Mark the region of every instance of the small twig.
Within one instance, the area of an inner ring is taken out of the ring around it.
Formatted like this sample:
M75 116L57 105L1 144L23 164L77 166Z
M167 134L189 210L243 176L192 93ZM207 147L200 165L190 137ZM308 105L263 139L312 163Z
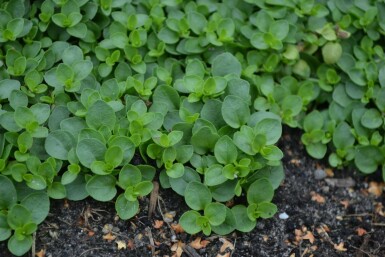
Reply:
M151 227L146 227L145 229L150 242L151 249L152 255L153 257L155 254L155 243L153 237L152 232L150 228Z
M234 245L233 243L234 247L234 248L230 255L230 257L232 257L234 253L235 252L237 239L235 237L234 241Z
M195 249L188 245L183 245L182 248L185 253L190 257L201 257L195 250Z
M169 228L172 235L171 241L175 241L176 237L177 239L175 232L172 228L170 224L168 224L170 223L166 221L163 213L161 209L160 199L158 196L158 209L161 215L163 220L167 225Z
M372 226L385 226L385 223L371 223Z
M150 199L148 211L148 219L151 219L152 216L155 212L158 200L159 190L159 183L155 181L153 181L153 189L150 196Z
M92 248L85 251L81 254L78 256L80 257L87 253L88 252L95 250L101 250L104 248L100 248L96 247L98 248Z
M32 249L31 247L32 257L34 257L36 256L36 232L34 232L33 235L32 240L33 238Z
M63 219L58 217L58 221L59 220L62 222L67 224L67 225L71 226L73 225L69 222Z
M361 214L346 214L341 216L346 217L362 217L369 216L373 216L373 214L369 213L363 213Z

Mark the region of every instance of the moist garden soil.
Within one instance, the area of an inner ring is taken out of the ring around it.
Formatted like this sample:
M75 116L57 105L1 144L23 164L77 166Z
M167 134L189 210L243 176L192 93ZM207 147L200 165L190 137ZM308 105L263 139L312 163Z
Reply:
M41 257L85 257L89 256L98 257L116 256L143 257L149 256L198 257L267 257L284 256L293 257L328 256L385 257L385 197L382 191L384 186L379 173L365 178L352 169L338 170L330 169L325 163L309 158L300 141L300 131L286 128L279 145L285 154L283 161L286 178L276 192L273 202L277 204L279 212L272 219L258 220L257 227L249 233L235 232L225 237L213 235L206 237L202 234L192 236L183 232L177 222L181 214L188 209L183 199L171 190L159 190L158 204L152 217L148 218L150 196L141 200L141 211L136 217L128 221L120 220L116 215L113 202L102 203L89 199L77 202L63 200L51 202L51 210L49 216L40 226L36 234L35 247L35 255ZM6 250L6 243L2 242L0 246L0 257L13 256ZM32 250L24 256L33 256Z

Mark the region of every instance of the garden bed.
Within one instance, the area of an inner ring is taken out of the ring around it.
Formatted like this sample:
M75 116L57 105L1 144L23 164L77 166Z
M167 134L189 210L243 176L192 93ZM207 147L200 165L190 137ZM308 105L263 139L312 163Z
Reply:
M178 218L188 209L182 197L177 196L173 191L160 189L159 194L160 203L151 219L148 218L149 196L141 200L141 211L135 218L128 221L118 220L113 202L101 203L88 198L83 201L75 202L63 200L51 202L52 206L49 217L40 225L36 235L35 251L38 257L61 256L98 256L102 257L113 256L192 256L239 257L256 256L260 257L281 256L297 257L302 256L351 256L364 257L385 256L385 216L384 212L385 198L382 193L383 185L380 176L361 177L351 170L332 170L326 165L307 156L299 138L299 131L286 128L279 144L285 153L284 164L286 178L276 193L273 201L278 207L278 212L272 219L258 220L257 227L249 233L233 233L225 237L212 234L209 238L199 234L192 236L182 232L177 224ZM3 241L0 245L0 255L4 257L13 256L6 250L6 246ZM167 223L163 221L162 215L168 222L175 212L173 220ZM193 250L185 245L192 245ZM24 256L32 256L30 252ZM177 248L184 249L183 253Z

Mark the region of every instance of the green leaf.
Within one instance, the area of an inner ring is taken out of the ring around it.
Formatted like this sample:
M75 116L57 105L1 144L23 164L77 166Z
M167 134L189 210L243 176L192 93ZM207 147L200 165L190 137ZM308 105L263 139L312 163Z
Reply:
M167 174L170 178L178 178L183 176L185 169L183 164L179 163L174 163L171 168L166 170Z
M105 153L105 159L106 163L111 165L114 168L120 165L123 159L123 153L122 149L118 146L110 146Z
M117 192L117 190L115 186L116 182L116 178L114 176L110 175L100 176L102 175L95 175L87 182L86 187L87 191L90 195L90 196L96 200L100 201L105 202L112 200L115 196Z
M88 126L95 129L99 129L100 127L105 126L111 130L115 127L116 118L114 110L105 102L100 100L98 100L91 106L89 108L86 115L86 122Z
M221 224L225 221L226 217L226 206L220 203L208 203L204 209L204 216L208 218L211 225L217 226Z
M121 170L119 174L119 180L118 178L119 184L123 189L125 189L130 186L133 186L139 183L142 179L141 170L140 172L139 168L130 164L126 164Z
M8 79L4 79L0 81L0 100L3 99L8 99L10 96L12 91L16 90L20 90L20 82L17 80Z
M319 143L314 143L306 145L306 150L308 154L314 158L318 159L322 159L325 155L327 151L327 147L326 145L321 143L322 142L317 142Z
M193 181L200 182L200 177L198 173L193 169L188 167L184 167L184 172L183 176L176 178L169 177L169 183L172 189L177 193L182 196L184 196L185 191L188 184Z
M201 227L197 225L197 219L202 216L196 211L194 211L190 210L190 211L185 212L180 218L179 222L184 230L188 233L191 234L195 234L201 231Z
M30 211L31 215L31 219L34 223L39 224L43 222L45 220L49 213L50 207L50 203L49 198L47 194L43 192L35 192L31 194L30 194L21 201L21 205L25 207Z
M381 164L384 160L384 158L378 147L372 146L360 146L356 148L356 150L354 162L358 169L362 172L366 174L374 173L377 169L379 164Z
M224 119L226 123L230 126L234 128L238 128L245 124L250 116L250 109L247 102L246 102L241 98L237 96L232 95L228 95L225 99L222 106L221 112Z
M221 235L226 235L231 233L236 227L236 221L235 217L233 213L230 209L226 207L226 215L225 219L223 223L217 226L211 225L213 226L211 226L214 233Z
M1 194L0 201L0 210L6 210L16 203L17 197L16 190L11 180L7 177L3 175L0 175L0 196Z
M152 182L148 181L142 181L134 186L134 190L140 194L137 196L145 196L149 194L150 194L153 189L153 185Z
M76 148L76 152L77 156L78 157L81 164L88 168L90 168L92 163L97 160L103 160L106 149L105 145L98 140L93 138L90 138L86 139L80 140Z
M242 67L239 61L230 53L223 53L215 57L212 63L212 68L211 72L213 76L217 76L222 77L232 74L237 76L240 77L242 71Z
M361 122L362 126L363 126L370 129L375 129L379 127L383 124L383 118L380 112L376 109L369 109L367 110L366 110L361 118Z
M12 207L9 211L7 217L7 221L10 227L15 230L16 229L21 228L26 224L32 221L32 217L31 213L25 206L18 204L17 204L12 206Z
M335 129L333 133L333 142L336 148L339 149L344 149L346 148L354 145L355 139L354 135L351 132L351 127L345 122L341 122Z
M210 151L214 149L216 143L219 138L218 134L212 131L213 130L206 126L202 126L197 132L192 135L191 139L191 143L194 147L194 151L199 154L204 154L208 151Z
M48 154L53 157L57 159L63 160L67 160L69 151L74 147L75 147L75 140L74 138L69 132L61 130L57 130L52 132L47 136L47 137L45 141L45 149Z
M16 235L14 235L8 240L8 244L7 245L10 252L16 256L21 256L25 254L29 251L32 246L33 241L32 236L29 235L25 237L21 240L16 239Z
M252 183L247 191L247 200L249 204L265 202L270 202L272 199L274 195L274 190L269 180L262 178L263 179L259 179Z
M256 225L256 221L254 220L249 219L247 212L247 208L245 206L241 205L235 205L231 210L234 215L236 222L236 229L239 231L247 233L254 229Z
M219 163L224 164L234 163L237 159L238 155L237 149L235 145L229 136L225 135L227 136L222 136L216 143L214 149L214 154Z
M120 194L115 203L115 208L120 218L124 220L127 220L135 216L139 211L139 203L136 199L136 201L129 201L125 198L124 194Z
M193 181L188 184L185 191L185 195L184 193L186 203L191 209L196 210L203 210L207 204L211 203L212 199L212 196L210 190L203 184L199 182L195 181Z
M204 183L208 186L214 186L219 185L225 182L227 179L226 177L222 175L223 166L222 166L218 164L213 164L215 165L212 165L206 169L204 175L205 175L204 179Z
M18 125L22 128L27 128L30 124L34 124L34 122L37 126L37 120L32 111L26 107L21 107L23 106L16 108L14 115L14 119L17 124Z

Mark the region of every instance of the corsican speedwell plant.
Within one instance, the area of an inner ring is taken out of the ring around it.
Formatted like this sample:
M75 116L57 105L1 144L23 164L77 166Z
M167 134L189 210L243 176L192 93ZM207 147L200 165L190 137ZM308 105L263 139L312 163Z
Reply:
M163 188L170 188L183 197L190 210L183 214L179 221L187 233L228 234L235 230L247 232L254 228L258 218L271 218L278 209L271 201L284 176L281 160L284 154L276 145L282 134L282 124L303 129L302 141L313 158L328 158L331 166L340 167L353 163L362 173L372 173L380 167L385 171L384 117L385 107L385 55L382 47L385 33L385 2L376 0L226 0L222 1L142 0L13 0L0 2L0 241L8 240L8 248L15 255L21 256L29 250L33 242L32 236L49 212L50 199L80 200L89 196L100 201L115 201L116 212L123 219L130 219L138 213L140 199L152 192L154 179L159 179ZM141 165L133 165L133 160L141 160ZM235 198L235 206L225 204Z

